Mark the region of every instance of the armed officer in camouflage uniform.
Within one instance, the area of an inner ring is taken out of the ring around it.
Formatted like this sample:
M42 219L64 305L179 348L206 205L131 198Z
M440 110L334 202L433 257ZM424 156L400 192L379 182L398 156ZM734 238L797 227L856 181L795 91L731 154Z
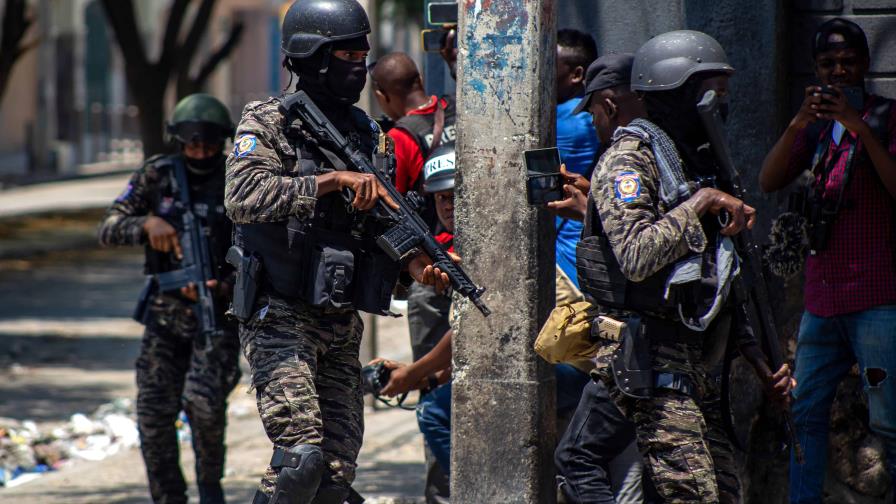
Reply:
M262 423L274 446L274 454L255 497L254 504L339 504L356 496L351 489L363 431L363 407L358 356L363 324L356 310L385 314L401 265L391 260L376 244L377 228L370 211L381 197L387 205L395 205L373 175L350 171L313 129L289 112L282 96L246 105L227 167L226 207L237 228L235 241L242 259L234 297L234 314L241 319L240 338L250 365ZM360 151L384 161L380 166L388 168L390 155L377 124L355 106L366 81L369 23L363 8L354 0L296 0L288 10L281 25L284 65L299 80L295 91L304 91L336 128ZM449 278L417 258L408 266L416 279L443 289Z
M98 231L100 245L146 245L146 273L150 276L135 317L146 326L137 363L137 413L142 452L153 502L170 504L187 502L185 482L179 464L179 448L175 423L181 410L185 410L191 426L201 504L224 503L220 482L224 469L227 397L239 379L238 357L239 349L236 325L225 320L224 315L232 282L232 270L224 261L233 226L224 213L224 143L233 136L234 127L227 110L221 102L207 94L193 94L176 104L168 129L179 149L177 154L151 157L131 178L126 188L109 209ZM208 230L209 253L215 278L206 284L213 296L220 333L209 341L199 334L199 323L193 307L197 297L196 289L191 287L159 293L157 275L178 269L183 254L181 238L183 212L191 211ZM189 202L185 202L178 181L179 177L189 185Z
M600 354L598 372L621 411L636 424L637 439L649 475L663 499L669 502L739 502L740 488L731 447L723 431L716 374L730 338L763 379L769 395L783 401L792 383L786 365L773 375L744 317L729 297L730 281L739 272L729 237L753 225L756 211L731 195L712 187L717 170L713 155L699 148L708 141L695 106L706 91L713 90L720 96L727 97L727 79L733 72L720 45L708 35L692 31L675 31L658 36L644 44L634 56L631 89L644 94L649 120L637 119L615 131L612 144L600 160L592 178L591 228L577 250L577 265L585 294L609 317L627 323L619 334L601 332L605 344Z

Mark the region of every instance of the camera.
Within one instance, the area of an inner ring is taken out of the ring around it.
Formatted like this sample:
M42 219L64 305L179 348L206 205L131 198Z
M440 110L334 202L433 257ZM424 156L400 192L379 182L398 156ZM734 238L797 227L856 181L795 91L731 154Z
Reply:
M809 187L802 191L791 193L788 204L789 210L805 217L807 224L806 231L809 243L809 255L814 255L827 248L833 224L837 214L836 203L824 200L818 193Z
M365 366L361 369L361 374L362 380L361 384L363 393L378 396L383 388L388 384L391 374L391 369L387 368L383 362Z

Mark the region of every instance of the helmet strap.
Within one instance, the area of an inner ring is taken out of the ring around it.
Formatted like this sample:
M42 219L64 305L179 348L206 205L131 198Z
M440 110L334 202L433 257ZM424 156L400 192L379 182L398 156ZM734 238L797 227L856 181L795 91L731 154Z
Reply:
M323 85L327 84L326 83L326 75L328 70L331 57L332 49L332 44L327 44L327 49L322 55L322 59L319 71L318 72L318 82Z
M296 74L296 69L294 69L288 56L284 56L282 64L283 67L286 68L289 74L289 80L284 89L284 91L290 90L293 80L294 74Z

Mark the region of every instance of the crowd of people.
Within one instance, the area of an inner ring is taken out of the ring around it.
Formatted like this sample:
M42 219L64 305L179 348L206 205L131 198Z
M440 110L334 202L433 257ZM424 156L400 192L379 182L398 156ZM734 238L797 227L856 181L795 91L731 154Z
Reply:
M871 428L884 442L890 475L896 477L896 392L888 375L896 364L896 242L896 110L890 100L864 91L871 55L862 28L839 17L821 25L812 44L818 85L807 87L803 104L765 160L758 176L763 191L781 191L801 176L811 181L793 198L803 203L790 217L807 241L795 240L798 255L806 251L805 306L794 365L772 366L753 327L751 297L737 283L745 255L732 239L752 229L758 215L727 181L697 104L712 97L725 117L734 70L719 43L706 33L682 30L657 35L632 54L599 54L593 38L568 28L557 32L556 130L564 197L544 207L556 215L556 306L582 316L586 351L556 358L557 415L563 432L555 453L558 498L567 503L741 502L742 492L721 398L725 362L738 352L754 369L770 400L793 413L795 436L805 456L790 465L790 502L822 502L830 408L839 381L858 362L868 398ZM194 94L177 103L168 128L177 152L148 159L113 204L98 232L102 245L145 245L147 282L135 315L146 327L137 366L139 432L152 498L157 503L186 503L186 486L179 466L175 419L184 409L192 425L200 503L223 503L225 400L240 376L237 360L240 347L248 361L261 419L274 450L253 504L338 504L363 501L351 487L364 431L359 354L362 326L358 311L387 315L393 292L406 294L413 363L373 360L389 372L380 394L394 396L421 391L415 413L426 444L427 503L448 502L451 459L452 280L419 248L395 258L378 246L400 193L413 201L434 239L458 262L453 246L456 124L455 96L426 94L418 67L406 53L390 53L368 65L368 17L356 0L295 0L282 24L283 65L297 81L284 95L248 104L236 126L223 105L210 95ZM346 141L338 145L286 101L292 93L304 93ZM379 105L394 125L387 131L356 106L368 78ZM390 192L378 176L354 170L358 154L389 176L397 192ZM446 26L442 55L455 77L455 30Z

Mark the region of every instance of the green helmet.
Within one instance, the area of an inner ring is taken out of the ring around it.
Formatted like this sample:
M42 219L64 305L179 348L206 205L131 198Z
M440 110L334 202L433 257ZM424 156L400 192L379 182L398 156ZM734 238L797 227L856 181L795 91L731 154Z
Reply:
M169 134L181 143L188 143L194 141L202 141L208 143L222 142L226 138L232 138L235 130L228 110L219 100L208 94L199 93L186 96L176 104L170 120L167 124L167 130Z

